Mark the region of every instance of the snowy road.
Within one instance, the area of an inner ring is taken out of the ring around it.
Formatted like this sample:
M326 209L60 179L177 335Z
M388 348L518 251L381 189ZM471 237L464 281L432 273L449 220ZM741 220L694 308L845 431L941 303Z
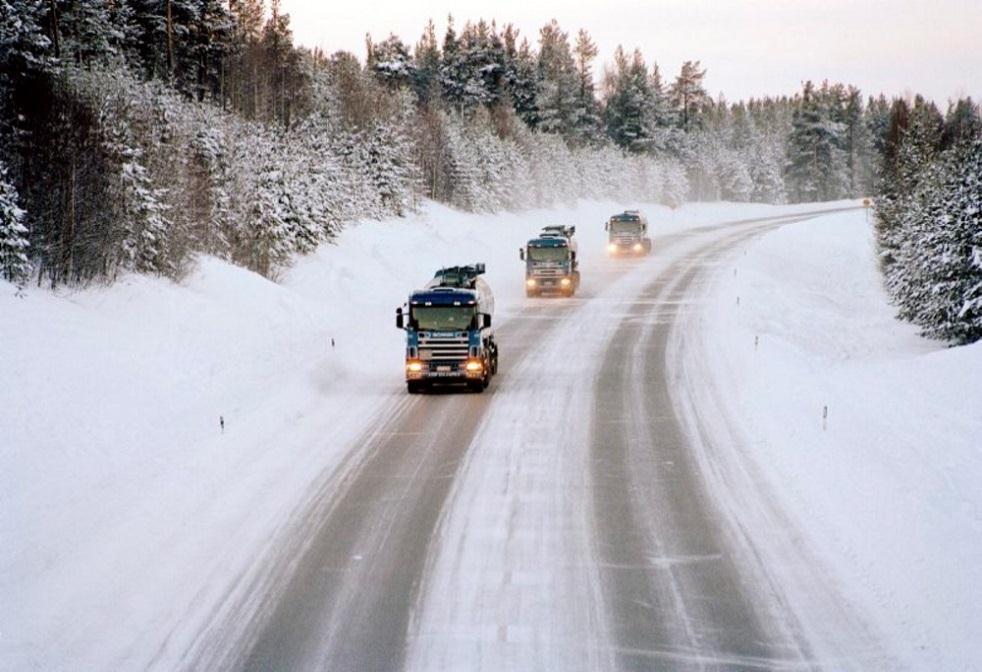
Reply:
M191 665L240 669L472 669L835 668L861 667L876 650L827 587L781 585L790 580L815 581L809 572L774 572L754 551L756 535L796 536L792 529L744 529L720 509L702 464L690 449L666 366L666 352L682 303L699 298L699 282L720 258L760 233L813 213L700 227L655 240L655 254L647 260L608 260L585 272L584 291L573 300L533 299L497 329L502 349L502 371L485 395L456 393L393 397L393 408L354 445L345 464L319 487L289 544L281 548L223 638ZM795 614L782 595L826 589L844 637L826 631L830 614ZM827 641L814 648L802 619L818 619L828 639L851 643L828 659ZM787 563L810 561L792 554Z

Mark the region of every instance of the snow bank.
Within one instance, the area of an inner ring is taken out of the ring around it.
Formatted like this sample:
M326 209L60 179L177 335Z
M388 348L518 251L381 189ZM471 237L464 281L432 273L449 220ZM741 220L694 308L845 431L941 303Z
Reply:
M691 359L702 359L715 388L724 390L721 420L742 430L739 442L797 526L840 583L841 591L856 602L906 664L917 669L974 669L980 665L979 643L982 639L982 384L982 343L954 349L918 337L915 327L897 321L881 286L870 228L861 212L837 215L786 226L751 244L744 254L722 264L707 304L686 336L696 351Z

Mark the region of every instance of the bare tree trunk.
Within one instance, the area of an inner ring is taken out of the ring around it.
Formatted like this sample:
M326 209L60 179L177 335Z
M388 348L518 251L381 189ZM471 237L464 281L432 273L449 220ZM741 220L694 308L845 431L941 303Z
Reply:
M66 234L63 238L62 262L63 266L61 275L64 282L70 282L70 272L73 265L76 209L77 165L76 155L73 150L72 155L70 186L69 204L68 213L68 223Z
M51 23L51 32L55 58L60 58L60 47L59 24L57 5L57 0L50 0L51 13L50 17Z
M167 72L168 78L173 76L174 63L173 40L172 0L166 0L166 23L167 45Z

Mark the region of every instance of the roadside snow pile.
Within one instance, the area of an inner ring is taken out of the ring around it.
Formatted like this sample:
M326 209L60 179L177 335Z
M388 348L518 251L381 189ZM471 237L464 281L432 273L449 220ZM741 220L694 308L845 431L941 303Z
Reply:
M869 227L860 211L785 226L750 245L745 254L722 265L711 292L711 300L681 337L696 344L687 366L700 357L715 389L729 391L718 399L726 423L741 430L735 440L800 530L835 576L840 588L887 638L889 648L916 670L977 668L982 637L982 399L982 343L953 349L918 337L916 328L896 320L883 290Z

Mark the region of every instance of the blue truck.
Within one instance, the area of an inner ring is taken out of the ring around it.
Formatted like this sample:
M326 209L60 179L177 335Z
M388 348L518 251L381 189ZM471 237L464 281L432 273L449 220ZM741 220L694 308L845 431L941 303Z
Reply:
M531 239L519 251L519 256L525 263L525 277L526 293L528 297L539 296L545 293L567 296L573 296L580 285L580 275L574 226L561 226L557 225L544 227L537 237Z
M396 310L396 326L406 332L405 374L408 393L415 394L437 385L464 385L476 392L484 392L498 368L498 349L492 326L494 299L490 288L481 276L485 271L485 263L442 268L424 288L411 293L406 304Z
M646 255L650 253L652 248L652 242L648 234L648 223L646 217L638 210L627 210L622 213L611 216L604 227L608 233L608 253L613 256Z

